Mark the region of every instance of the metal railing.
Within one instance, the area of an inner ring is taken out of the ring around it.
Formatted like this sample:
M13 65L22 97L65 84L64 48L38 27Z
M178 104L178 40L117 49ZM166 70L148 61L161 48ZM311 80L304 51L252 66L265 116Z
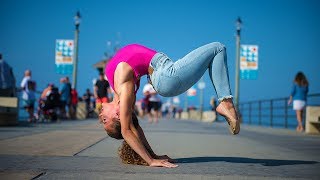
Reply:
M239 109L242 121L242 123L258 125L265 126L278 127L291 128L295 127L297 123L296 118L295 112L292 108L292 104L288 105L289 96L288 97L281 98L262 100L252 101L239 103ZM313 94L309 94L307 97L307 106L320 106L320 93ZM304 114L304 120L305 118L305 112Z

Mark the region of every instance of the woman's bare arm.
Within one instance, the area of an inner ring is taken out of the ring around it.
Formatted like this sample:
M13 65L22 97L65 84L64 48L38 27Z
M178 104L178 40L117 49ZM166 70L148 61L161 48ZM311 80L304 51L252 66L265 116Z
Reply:
M132 112L132 104L134 100L134 89L133 91L134 86L133 82L128 81L128 82L123 83L120 87L120 94L119 92L120 100L120 113L121 133L125 140L135 152L139 154L148 164L151 164L152 158L151 156L145 148L145 147L139 137L135 135L134 131L133 133L134 128L133 124L131 120Z
M129 96L128 92L129 93L134 90L129 90L130 88L130 82L126 83L123 85L121 89L123 90L120 96L120 113L121 133L125 140L135 152L141 156L150 166L159 166L172 168L173 167L177 167L177 165L171 163L166 160L158 159L154 159L147 150L143 141L146 140L139 132L135 132L137 131L133 124L131 119L132 117L132 107L129 103L133 101L134 97ZM139 133L139 136L135 135ZM149 146L151 149L150 145Z
M142 128L141 129L140 124L137 128L138 135L141 140L143 144L146 148L150 154L153 158L157 156L152 149L146 138Z
M131 119L132 118L133 106L135 99L133 72L131 68L128 64L124 63L120 63L117 68L115 75L115 86L119 97L120 103L120 113L121 133L125 140L135 152L141 156L150 166L176 167L177 165L172 164L164 160L153 159L152 157L146 149L140 137L136 135L137 133Z
M172 163L176 162L168 156L166 155L158 155L155 153L154 152L151 147L146 138L142 128L139 126L138 125L137 130L139 134L139 136L142 141L142 142L152 157L158 159L163 159L167 160Z

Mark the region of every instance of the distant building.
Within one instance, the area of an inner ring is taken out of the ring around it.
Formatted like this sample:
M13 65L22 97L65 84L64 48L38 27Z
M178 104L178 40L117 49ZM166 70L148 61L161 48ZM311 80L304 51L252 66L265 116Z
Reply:
M112 57L108 58L96 63L97 64L92 65L98 70L99 73L104 73L105 68L106 64L111 58Z
M100 61L93 65L98 71L100 73L104 73L105 67L107 62L112 59L113 55L109 56L111 55L108 55L108 53L105 53L105 56L106 58ZM119 49L118 47L114 47L114 51L113 54L115 54Z

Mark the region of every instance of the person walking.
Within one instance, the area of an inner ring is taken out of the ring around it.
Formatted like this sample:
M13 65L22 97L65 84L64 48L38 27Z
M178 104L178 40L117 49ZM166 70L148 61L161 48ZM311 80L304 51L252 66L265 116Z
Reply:
M60 81L60 89L59 91L60 95L61 111L61 115L63 119L67 119L67 113L66 108L68 107L68 103L70 103L71 95L71 87L68 83L68 80L65 78L61 78Z
M303 72L298 72L295 77L294 80L291 92L288 103L290 105L292 102L293 104L293 110L295 110L296 114L297 121L298 123L296 129L299 133L300 132L304 131L303 124L303 116L305 105L306 107L307 96L309 89L309 84L307 79Z
M155 122L156 123L157 123L160 116L161 102L160 97L159 99L158 94L154 89L150 83L146 83L143 89L143 92L144 96L148 98L147 103L148 101L146 108L146 112L148 116L148 119L149 123Z
M78 97L78 93L76 89L74 88L72 88L71 93L71 102L70 111L70 115L71 119L77 119L77 113Z
M73 111L72 106L71 100L72 102L72 96L71 94L72 90L72 86L70 80L68 76L66 76L65 79L67 87L67 89L71 90L70 91L69 94L69 97L66 102L66 106L68 110L68 114L69 118L73 119L72 118L73 114L72 116Z
M92 97L95 96L91 93L89 88L87 88L85 93L82 97L85 103L86 111L86 118L88 118L92 117L93 113L94 107L92 100Z
M99 112L103 103L105 103L109 102L109 94L111 94L111 91L109 83L105 78L103 73L101 73L99 74L99 78L96 82L94 88L94 95L96 103L96 107Z
M28 121L31 122L35 121L34 116L34 107L36 99L35 93L36 89L36 82L31 79L31 70L25 70L24 75L24 77L21 82L20 86L22 90L22 99L24 108L25 108L29 115Z

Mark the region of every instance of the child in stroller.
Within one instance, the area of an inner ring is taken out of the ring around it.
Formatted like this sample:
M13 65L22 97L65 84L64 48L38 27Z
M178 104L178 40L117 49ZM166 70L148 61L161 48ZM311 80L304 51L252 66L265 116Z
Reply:
M39 110L38 115L39 113L39 118L41 121L45 121L49 120L52 121L56 121L58 118L59 110L61 105L60 100L60 96L59 91L57 87L52 86L51 88L52 89L48 91L45 98L40 98L39 105Z

